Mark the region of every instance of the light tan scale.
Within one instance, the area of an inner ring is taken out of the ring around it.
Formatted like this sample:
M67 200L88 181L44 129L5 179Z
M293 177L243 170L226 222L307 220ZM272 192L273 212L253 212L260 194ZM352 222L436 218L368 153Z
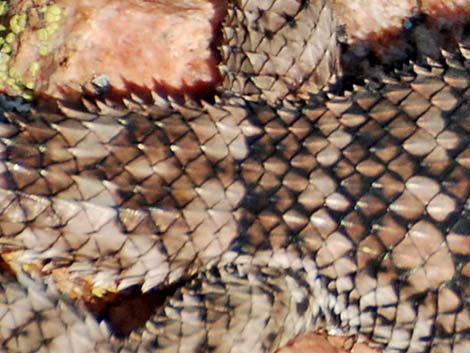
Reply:
M22 224L27 221L29 226L12 234L3 234L2 242L5 246L29 248L19 259L32 260L35 256L41 260L61 259L60 266L67 260L72 264L71 271L80 276L95 276L94 285L96 289L112 287L114 283L121 289L141 283L144 290L179 280L195 262L206 262L220 255L229 245L236 234L236 210L244 191L243 183L233 180L233 164L228 156L233 154L235 158L243 158L248 151L239 141L241 117L238 122L229 112L215 106L211 108L214 118L201 112L194 112L192 121L178 122L178 112L173 112L163 119L128 119L105 116L92 120L81 121L71 118L55 122L52 127L43 123L31 124L23 123L25 127L18 135L19 145L5 137L4 148L7 155L2 182L4 189L22 190L21 194L2 191L4 209L0 217L3 222ZM56 239L42 255L45 245L41 237L34 234L46 231L56 234ZM28 146L27 163L21 158L15 163L7 161L16 157L23 146ZM57 149L58 140L67 154L58 160L52 155ZM218 126L223 131L226 126L231 126L230 132L219 134ZM25 214L17 214L19 209L25 210ZM49 136L47 143L41 136ZM163 141L171 144L168 149ZM206 234L214 234L212 240Z

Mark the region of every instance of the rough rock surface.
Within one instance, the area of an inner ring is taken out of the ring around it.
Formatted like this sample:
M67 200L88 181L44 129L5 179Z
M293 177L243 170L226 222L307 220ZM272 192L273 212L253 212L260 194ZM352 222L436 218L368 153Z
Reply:
M119 96L126 95L130 91L147 93L152 90L172 93L182 91L196 93L207 88L213 88L220 79L216 66L218 56L214 45L216 33L225 8L223 1L194 0L190 1L94 0L72 1L68 0L45 1L41 0L18 0L10 2L3 38L10 37L3 45L4 51L9 50L8 57L5 61L6 79L1 82L6 91L15 95L30 88L37 96L46 96L56 99L77 100L83 93L83 88L92 93L109 91L113 95Z

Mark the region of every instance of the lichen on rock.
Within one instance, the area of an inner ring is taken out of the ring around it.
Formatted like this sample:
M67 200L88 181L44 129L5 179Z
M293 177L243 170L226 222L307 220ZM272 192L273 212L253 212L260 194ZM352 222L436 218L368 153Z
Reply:
M98 0L12 0L0 2L0 14L2 18L0 30L0 92L31 99L33 95L46 98L74 101L79 100L84 92L99 95L109 93L120 97L128 95L130 91L147 92L158 89L171 94L190 94L213 88L220 78L216 68L217 54L213 44L217 29L225 10L225 3L220 0L215 1L197 0L188 1ZM106 77L106 87L96 84L96 79Z

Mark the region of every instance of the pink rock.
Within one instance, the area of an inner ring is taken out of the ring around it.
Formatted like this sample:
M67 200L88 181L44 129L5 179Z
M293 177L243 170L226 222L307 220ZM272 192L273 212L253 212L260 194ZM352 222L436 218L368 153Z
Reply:
M320 333L308 333L295 339L295 340L285 347L278 350L277 353L353 353L381 353L382 349L375 348L368 346L366 342L362 343L356 342L351 338L330 336Z
M421 0L421 10L425 13L437 19L444 20L451 22L455 22L468 21L470 14L470 0Z
M332 0L336 15L339 23L345 25L352 43L357 41L370 40L386 42L391 34L396 34L401 31L404 23L411 17L420 12L429 16L432 20L437 21L461 22L470 20L470 0L424 0L420 1L414 0L375 0L372 2L369 0Z
M26 28L15 38L9 68L23 85L30 83L36 95L57 98L78 98L73 91L85 87L92 91L96 88L106 89L109 84L113 94L126 95L130 87L133 91L162 90L169 93L193 93L214 87L219 80L219 74L216 68L217 58L216 50L213 45L218 26L225 11L225 3L221 0L146 0L59 0L55 1L56 29L51 29L46 15L47 9L41 0L16 1L14 13L27 13ZM4 87L8 92L15 91L7 83ZM44 41L44 30L49 33ZM37 71L36 76L31 71Z
M370 0L333 0L334 6L339 23L345 25L347 31L353 42L371 39L381 37L386 33L396 33L400 31L406 19L412 16L417 7L416 0L374 0L372 4Z

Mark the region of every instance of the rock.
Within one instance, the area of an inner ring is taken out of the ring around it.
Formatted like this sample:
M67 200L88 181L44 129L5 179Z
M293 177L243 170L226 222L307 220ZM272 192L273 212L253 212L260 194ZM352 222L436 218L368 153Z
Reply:
M67 0L44 1L40 0L17 0L10 3L3 33L4 42L0 51L0 88L9 94L30 96L32 92L35 96L59 99L77 100L84 90L97 95L107 93L113 96L126 96L129 90L146 94L150 90L162 91L173 94L186 94L197 93L214 87L219 80L219 75L216 69L217 55L213 45L218 26L224 14L225 6L222 0L207 1L203 0L155 0L151 1L137 0L85 0L81 1Z

